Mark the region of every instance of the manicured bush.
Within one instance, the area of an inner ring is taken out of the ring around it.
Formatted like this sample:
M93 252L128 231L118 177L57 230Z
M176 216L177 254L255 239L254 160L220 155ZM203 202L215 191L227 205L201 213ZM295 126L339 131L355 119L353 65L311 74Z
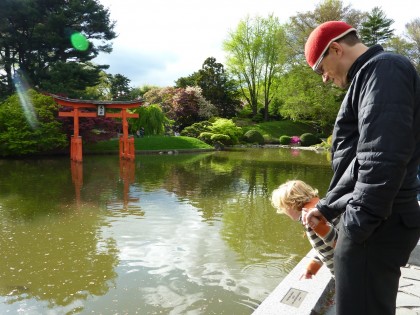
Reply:
M183 136L193 137L198 138L201 133L203 132L207 132L209 131L209 127L213 124L211 122L207 121L201 121L203 122L198 122L191 125L183 129L180 133Z
M261 145L265 143L264 138L259 131L255 130L250 130L246 132L243 137L245 142L252 143L256 143Z
M218 118L212 124L209 128L212 133L215 134L224 134L229 136L232 142L232 144L236 144L239 140L238 139L243 135L243 131L242 128L238 127L231 119L222 118Z
M202 132L198 137L198 139L206 143L210 144L212 143L211 138L214 134L210 132Z
M289 145L291 142L291 137L286 135L284 135L280 137L279 140L281 145Z
M305 133L300 136L301 144L303 146L311 146L316 144L321 143L321 141L318 137L311 133Z
M276 145L280 144L279 139L271 136L268 134L264 134L263 136L264 140L264 143L267 144L278 144Z
M231 139L228 135L222 134L213 134L210 139L212 143L220 143L224 145L230 145L232 144L232 140Z

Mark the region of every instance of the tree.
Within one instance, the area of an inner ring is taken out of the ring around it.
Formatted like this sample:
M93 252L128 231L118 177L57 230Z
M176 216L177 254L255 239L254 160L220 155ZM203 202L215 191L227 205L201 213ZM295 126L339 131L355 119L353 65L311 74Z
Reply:
M114 75L110 74L111 75L108 75L110 83L110 95L113 100L123 101L126 100L130 100L131 98L131 92L132 88L129 86L130 80L131 79L129 79L123 75L119 74Z
M199 74L198 72L194 72L194 73L186 77L182 77L176 80L175 83L175 87L178 88L185 88L189 86L195 86L199 85Z
M198 85L202 90L202 95L217 108L217 115L220 117L229 118L235 116L235 115L240 104L238 90L237 92L237 87L234 81L228 77L228 75L225 71L223 64L217 63L215 57L209 57L204 62L198 73Z
M50 93L65 95L70 98L86 97L88 94L86 90L87 87L96 86L101 83L101 69L95 66L91 63L80 63L72 61L66 62L59 61L52 64L48 72L48 75L44 81L40 83L41 89Z
M314 11L300 12L290 18L291 21L287 27L287 35L290 48L287 73L280 80L280 92L277 97L278 114L287 119L310 121L322 132L330 132L341 102L344 96L343 92L334 87L330 84L324 85L320 77L313 72L307 64L304 55L304 49L305 43L310 33L315 27L324 22L331 20L343 20L356 28L360 25L365 14L352 8L351 5L346 6L339 0L324 0L317 5ZM274 106L272 110L277 110Z
M319 131L325 133L331 132L340 104L345 92L332 86L331 84L325 85L317 74L314 73L311 68L306 65L295 65L281 80L281 84L279 96L284 102L280 108L279 113L285 118L296 121L308 121L314 124Z
M158 104L166 115L172 110L172 100L178 89L173 87L169 87L163 88L156 87L149 90L145 93L144 93L143 97L145 101L145 105Z
M288 43L292 51L291 55L294 60L290 60L291 63L296 62L304 62L304 46L309 35L314 28L320 24L332 20L342 20L353 26L357 29L359 26L365 14L358 10L353 9L351 5L344 6L342 0L323 0L316 6L314 11L300 12L290 18L290 22L287 28Z
M187 77L181 77L176 82L176 87L180 87L184 88L189 87L198 86L202 89L202 94L205 98L207 100L215 106L217 110L217 116L228 118L235 116L240 105L239 94L237 85L233 79L231 79L225 70L223 64L216 62L215 57L209 57L204 62L201 69L199 71L195 72Z
M20 94L16 93L8 98L0 105L0 155L5 156L16 156L47 152L58 149L66 147L66 135L60 129L60 124L56 119L58 110L58 106L51 97L37 93L33 90L28 90L20 89Z
M203 97L201 88L197 87L188 87L184 89L178 89L172 99L172 107L168 114L169 118L174 120L177 127L181 130L186 127L191 125L196 122L209 119L209 118L214 116L217 112L216 108L208 101Z
M387 18L383 10L379 7L374 7L371 12L367 14L366 18L362 23L359 32L362 41L368 46L372 46L376 44L382 44L391 38L393 35L394 30L390 26L395 22L391 19Z
M42 89L51 88L56 83L63 85L63 81L56 82L57 72L71 70L66 76L66 80L77 81L79 77L84 77L86 86L93 86L98 83L99 69L104 69L108 67L90 64L89 61L96 57L100 52L111 52L111 45L107 42L117 37L113 30L114 24L109 17L109 11L100 4L98 0L76 0L72 1L62 0L47 1L31 0L1 0L0 5L0 64L2 68L2 91L9 94L14 91L13 76L17 69L26 74L32 86ZM61 66L68 62L74 62L69 66ZM55 89L60 89L56 85Z
M420 73L420 18L418 18L406 24L407 35L406 35L412 45L412 49L409 55L410 58L413 62L416 68L418 73Z
M400 36L393 36L393 37L389 39L386 43L383 44L385 50L404 55L409 57L413 49L414 45L404 38Z
M180 131L184 128L196 122L197 122L209 119L217 114L217 110L213 104L212 104L203 97L201 88L196 86L192 87L188 86L187 88L174 88L170 87L164 88L157 88L149 90L149 91L143 95L147 105L154 104L158 104L164 113L169 119L173 120L176 128Z
M135 99L139 99L143 98L144 94L154 88L158 88L156 86L148 85L142 85L144 86L132 88L130 92L130 99L134 100Z
M266 31L263 40L263 56L262 87L264 110L264 120L268 122L269 106L275 94L275 92L278 86L274 84L278 82L277 77L283 73L284 67L286 60L286 39L285 32L278 20L270 16L269 18L263 21Z
M271 90L274 78L281 73L282 67L285 60L283 48L285 47L284 32L277 18L271 15L265 19L257 16L253 19L248 17L240 22L235 32L230 32L228 38L223 44L224 50L228 54L227 61L228 68L238 82L243 95L255 116L257 113L260 100L260 93L264 94L262 100L267 113L268 111L268 106L273 94Z
M160 135L164 133L166 124L169 124L169 120L166 118L159 105L154 104L147 106L141 106L134 111L139 114L139 119L137 119L130 124L133 130L139 130L140 128L144 128L145 134L150 135Z

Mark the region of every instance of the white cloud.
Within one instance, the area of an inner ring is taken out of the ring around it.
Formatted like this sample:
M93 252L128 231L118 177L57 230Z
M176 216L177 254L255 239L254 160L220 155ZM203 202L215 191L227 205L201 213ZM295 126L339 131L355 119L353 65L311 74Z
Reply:
M128 77L131 81L133 86L149 85L170 86L180 77L187 76L200 69L205 59L209 57L215 57L218 62L224 63L225 54L222 49L222 43L227 37L229 32L236 28L240 20L248 15L252 17L257 15L266 16L272 13L280 19L283 23L287 22L289 17L299 12L312 11L319 2L304 0L285 1L277 0L215 0L211 1L189 0L155 0L151 1L131 0L99 0L105 7L110 9L111 19L116 21L116 31L119 37L113 41L114 51L109 55L100 55L95 61L99 63L105 63L110 65L109 72L114 74L119 73ZM420 15L420 4L409 0L392 1L386 0L354 0L350 2L354 9L369 11L375 6L379 6L384 10L388 17L395 20L394 26L400 33L406 23Z

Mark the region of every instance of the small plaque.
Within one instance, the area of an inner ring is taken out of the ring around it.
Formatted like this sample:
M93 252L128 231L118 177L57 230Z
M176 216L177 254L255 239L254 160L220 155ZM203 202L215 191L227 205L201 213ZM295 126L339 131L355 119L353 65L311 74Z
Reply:
M306 296L308 292L292 288L291 288L283 298L281 301L281 303L292 306L297 308L299 307Z
M98 105L97 108L97 115L100 116L105 116L105 106L103 105Z

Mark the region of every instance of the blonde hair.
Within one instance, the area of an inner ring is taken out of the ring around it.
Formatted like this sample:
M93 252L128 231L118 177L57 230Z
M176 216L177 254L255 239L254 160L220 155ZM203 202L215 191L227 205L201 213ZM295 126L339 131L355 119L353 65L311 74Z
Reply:
M290 180L281 185L276 189L272 192L271 201L272 205L277 209L277 213L284 213L286 208L291 208L301 212L303 206L313 198L318 197L318 190L313 188L304 182L300 180Z

